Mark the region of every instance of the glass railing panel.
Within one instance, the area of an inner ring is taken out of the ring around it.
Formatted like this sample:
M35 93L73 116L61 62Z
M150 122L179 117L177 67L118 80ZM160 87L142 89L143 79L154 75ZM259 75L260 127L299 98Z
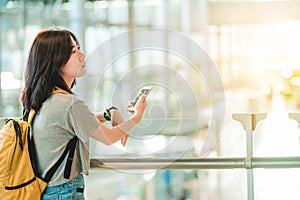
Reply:
M245 172L241 170L233 170L229 171L225 170L172 170L144 171L144 173L141 171L101 171L92 171L90 175L86 177L86 196L87 200L105 199L110 200L116 199L133 200L168 200L191 199L224 200L246 200L246 189Z

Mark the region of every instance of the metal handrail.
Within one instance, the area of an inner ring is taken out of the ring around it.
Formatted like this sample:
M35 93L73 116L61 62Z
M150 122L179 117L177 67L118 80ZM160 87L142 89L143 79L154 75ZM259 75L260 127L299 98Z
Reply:
M300 157L242 157L238 158L214 158L180 159L175 160L170 158L136 158L121 158L109 159L105 158L95 159L96 158L91 159L91 168L95 170L111 170L115 169L119 170L124 169L128 170L159 169L243 169L266 168L300 168Z

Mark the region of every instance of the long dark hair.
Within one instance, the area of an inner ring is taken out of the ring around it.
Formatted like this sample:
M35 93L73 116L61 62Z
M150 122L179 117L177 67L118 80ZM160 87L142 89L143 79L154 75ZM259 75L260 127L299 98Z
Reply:
M43 103L51 94L55 86L72 93L71 88L68 87L61 75L61 70L68 61L71 55L72 51L72 45L71 36L78 44L78 41L73 33L64 29L54 28L41 31L35 38L29 52L25 74L25 86L21 94L20 99L23 105L24 111L29 111L33 108L37 112L41 107ZM73 81L72 88L75 83L75 81Z

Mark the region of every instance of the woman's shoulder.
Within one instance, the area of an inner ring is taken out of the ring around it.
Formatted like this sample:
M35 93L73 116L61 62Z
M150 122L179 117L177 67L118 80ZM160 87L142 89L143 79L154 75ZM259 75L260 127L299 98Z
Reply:
M55 93L50 96L45 103L46 104L48 104L52 106L65 107L69 107L78 102L83 102L82 100L75 95L71 94L69 94Z
M53 100L58 101L72 101L70 102L83 101L80 98L73 94L68 94L58 93L54 93L56 94L52 94L51 96Z

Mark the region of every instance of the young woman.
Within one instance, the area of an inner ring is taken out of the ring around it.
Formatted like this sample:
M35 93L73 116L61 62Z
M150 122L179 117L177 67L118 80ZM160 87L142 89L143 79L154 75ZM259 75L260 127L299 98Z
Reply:
M93 138L105 144L111 144L121 139L125 143L129 132L134 126L140 122L144 113L146 106L145 96L141 97L136 105L134 111L130 111L133 115L129 120L124 121L119 111L114 106L106 110L106 112L92 113L82 100L75 96L71 90L74 85L77 78L86 75L85 60L85 54L81 52L78 41L73 33L67 30L55 28L41 31L34 40L29 52L25 74L25 86L21 94L21 101L25 111L35 110L36 114L33 126L33 134L36 151L38 176L45 177L47 172L55 163L58 160L70 139L77 135L78 140L75 151L70 176L68 179L64 178L64 172L66 160L60 166L50 181L42 197L43 200L68 199L84 199L84 182L82 174L88 174L89 168L89 139ZM114 127L108 128L102 122L111 119ZM52 93L58 89L66 91L68 93Z

